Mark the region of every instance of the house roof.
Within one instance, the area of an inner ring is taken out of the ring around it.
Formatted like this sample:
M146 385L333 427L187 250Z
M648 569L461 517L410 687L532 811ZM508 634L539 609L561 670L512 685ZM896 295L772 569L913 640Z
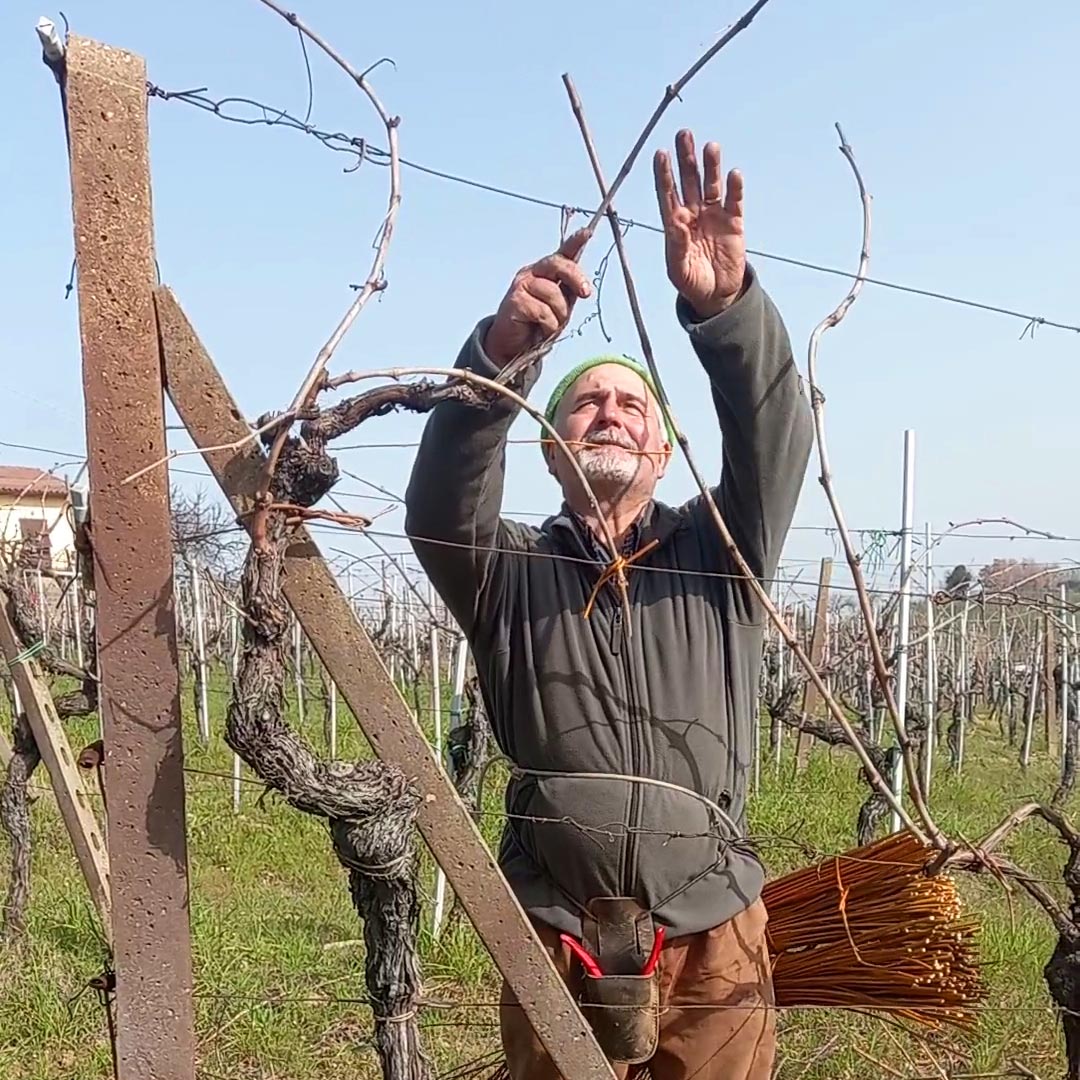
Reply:
M68 485L63 479L49 474L41 469L33 467L9 466L0 466L0 496L28 497L55 496L65 497L68 493Z

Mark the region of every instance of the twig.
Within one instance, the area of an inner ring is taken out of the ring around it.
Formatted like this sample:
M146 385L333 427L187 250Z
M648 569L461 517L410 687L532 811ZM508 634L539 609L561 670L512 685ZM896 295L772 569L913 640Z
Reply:
M980 1072L945 1073L940 1071L932 1075L923 1074L908 1076L897 1073L901 1080L1003 1080L1010 1077L1039 1079L1035 1073L1023 1066L1016 1063L1011 1063L1006 1071Z
M807 372L820 468L819 479L834 517L847 562L850 568L865 626L876 678L895 729L915 810L935 846L942 850L946 845L945 839L931 817L925 801L917 765L914 759L904 717L900 716L892 690L859 557L855 551L849 530L833 484L824 424L824 397L817 381L817 360L819 344L824 332L840 323L860 293L869 263L871 224L870 198L851 149L837 123L841 151L848 162L856 179L863 213L862 242L857 276L847 294L835 310L819 323L812 332L808 345Z
M945 867L977 872L984 868L1017 882L1046 913L1061 937L1073 941L1080 939L1080 930L1061 905L1040 881L1009 860L993 853L1011 833L1031 818L1039 817L1056 830L1064 843L1069 847L1071 858L1080 857L1080 834L1058 810L1033 802L1016 809L980 843L954 853L942 862Z
M677 81L666 88L663 96L623 163L614 181L602 199L587 225L583 229L587 239L591 239L602 219L607 216L614 199L630 172L645 144L667 109L697 73L705 66L734 38L749 26L768 0L757 0ZM509 362L499 374L498 381L506 384L538 358L553 342L548 338Z
M861 1049L859 1046L855 1045L851 1048L862 1058L892 1076L899 1078L899 1080L905 1080L903 1073L889 1065L875 1058Z
M994 517L992 518L979 518L957 523L950 523L949 529L940 535L939 540L960 529L971 526L981 526L991 524L999 524L1014 528L1027 536L1044 538L1050 540L1064 540L1068 538L1047 531L1028 527L1008 517Z
M363 516L339 511L332 511L311 507L306 507L289 503L275 503L268 505L268 510L284 512L288 523L295 524L313 520L321 520L330 521L351 529L364 530L372 523L371 519Z
M366 280L352 301L344 316L321 349L295 397L292 406L293 412L313 403L328 364L340 342L371 297L386 287L383 271L401 199L401 174L398 135L400 118L389 114L362 72L353 67L346 59L293 13L287 11L274 0L260 1L277 13L322 50L326 55L343 69L368 98L385 126L387 133L390 163L390 189L387 209L376 245L375 255ZM270 485L287 433L287 428L283 428L278 434L268 455L260 483L260 502L268 502ZM260 548L265 546L266 508L262 506L253 526L253 542Z
M607 215L615 197L628 176L642 149L664 113L673 101L679 98L682 91L695 75L717 55L730 41L749 26L768 0L757 0L750 9L746 12L674 83L667 87L661 100L631 150L585 229L591 238L602 219Z
M913 1069L918 1069L919 1067L908 1050L903 1045L894 1032L887 1027L883 1027L884 1033L907 1063ZM950 1080L945 1071L924 1045L926 1051L936 1072L934 1080Z
M1025 1078L1028 1080L1040 1080L1036 1073L1021 1063L1017 1062L1009 1062L1009 1067L1015 1070L1017 1076Z
M280 425L286 434L289 424L299 415L295 409L282 414L278 414L242 438L229 443L202 449L197 448L186 450L172 450L159 459L124 478L121 482L121 486L131 483L148 473L178 458L208 453L238 450Z
M689 443L675 416L658 370L638 299L617 215L612 206L603 173L578 94L570 76L564 75L563 80L588 153L604 203L607 207L630 305L642 346L642 351L657 391L657 399L665 418L671 426L696 484L710 511L728 555L741 573L774 624L811 679L829 710L840 725L873 786L920 842L927 843L926 837L912 820L890 787L880 775L866 749L793 632L787 625L739 549L690 450ZM939 847L944 845L944 838L934 841Z
M1010 815L978 844L978 851L988 855L993 853L1008 836L1013 831L1039 812L1040 805L1034 801L1019 808ZM953 861L959 861L962 857L962 853L957 853Z
M1080 850L1080 834L1058 809L1035 802L1031 802L1015 810L978 845L978 851L985 855L993 853L1008 836L1013 831L1033 817L1039 817L1058 832L1061 839L1073 850ZM953 860L962 859L962 853L957 853Z
M820 1062L828 1057L833 1051L842 1037L839 1035L835 1035L816 1051L813 1057L803 1065L803 1073L808 1074ZM775 1072L779 1074L779 1068Z

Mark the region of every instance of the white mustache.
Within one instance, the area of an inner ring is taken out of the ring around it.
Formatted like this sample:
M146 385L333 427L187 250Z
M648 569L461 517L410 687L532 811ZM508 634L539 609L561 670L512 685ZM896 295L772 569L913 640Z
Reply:
M599 447L613 445L626 450L633 451L638 448L629 437L612 431L599 431L584 441L583 449L587 449L591 446Z

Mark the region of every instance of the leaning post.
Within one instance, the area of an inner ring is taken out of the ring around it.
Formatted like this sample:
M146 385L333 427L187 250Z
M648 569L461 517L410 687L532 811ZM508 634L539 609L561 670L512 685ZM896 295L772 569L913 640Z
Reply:
M130 483L124 479L166 456L163 393L153 294L155 283L145 61L137 55L72 35L67 40L63 73L69 140L82 366L91 498L90 536L97 603L97 637L108 815L107 830L112 892L118 1080L194 1080L194 1031L179 667L175 629L168 473L164 467L152 469Z

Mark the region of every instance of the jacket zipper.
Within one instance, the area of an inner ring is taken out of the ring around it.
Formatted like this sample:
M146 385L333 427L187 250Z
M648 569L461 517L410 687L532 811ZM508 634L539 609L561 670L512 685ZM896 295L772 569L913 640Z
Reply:
M611 647L614 654L622 657L629 713L627 720L630 726L630 752L629 775L639 775L641 767L641 740L639 722L635 719L637 711L637 698L631 653L632 649L626 646L622 603L616 590L612 589L614 604L612 616ZM623 852L620 875L623 887L623 896L635 896L635 869L638 857L638 839L636 831L630 831ZM640 784L632 782L628 830L640 829L641 801ZM581 552L586 555L590 554L583 538L575 527L573 531ZM635 576L631 573L628 582L629 599L632 603Z
M632 649L626 645L623 621L623 607L616 594L612 623L612 650L622 658L627 697L630 752L629 775L638 776L641 769L642 743L636 685L633 669ZM636 831L640 827L641 805L641 784L632 783L628 826L629 832L624 852L622 879L622 891L624 896L631 897L635 895L636 866L638 858L638 835ZM631 593L634 587L630 584Z

